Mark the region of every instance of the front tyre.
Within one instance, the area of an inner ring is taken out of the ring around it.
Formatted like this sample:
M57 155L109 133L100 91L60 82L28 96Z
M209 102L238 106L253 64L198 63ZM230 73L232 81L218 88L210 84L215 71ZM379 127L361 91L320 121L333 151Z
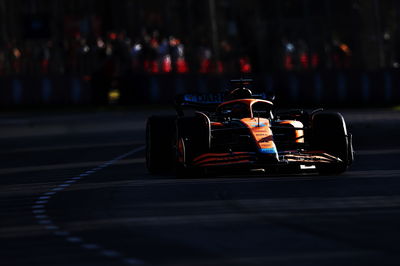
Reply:
M336 174L340 174L347 170L348 166L353 162L353 152L351 135L347 133L347 129L345 121L343 117L340 113L334 113L322 112L315 114L312 118L312 126L311 124L312 134L311 145L313 150L320 150L339 158L342 162L328 163L317 165L317 169L320 174L328 174L332 175Z
M205 169L193 166L192 163L196 156L209 152L211 143L211 123L208 117L203 113L197 112L195 116L183 117L178 118L177 123L177 153L176 151L177 156L176 173L177 177L200 177L205 175Z

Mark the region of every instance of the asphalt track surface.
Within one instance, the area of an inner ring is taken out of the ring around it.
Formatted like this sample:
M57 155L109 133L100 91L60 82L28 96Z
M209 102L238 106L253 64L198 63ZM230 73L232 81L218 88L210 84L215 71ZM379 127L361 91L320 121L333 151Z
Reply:
M152 176L147 173L144 164L144 121L149 112L112 112L76 114L30 115L18 114L0 115L0 265L248 265L400 265L400 142L399 137L400 113L388 110L343 111L353 135L358 157L349 171L340 176L299 175L295 176L228 176L200 179L178 179L173 176Z

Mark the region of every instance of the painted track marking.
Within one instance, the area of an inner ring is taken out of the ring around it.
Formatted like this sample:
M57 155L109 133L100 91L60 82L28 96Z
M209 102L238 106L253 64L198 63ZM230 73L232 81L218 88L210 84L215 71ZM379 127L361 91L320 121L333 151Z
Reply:
M70 232L63 230L53 222L47 213L46 206L53 196L72 186L79 181L125 158L141 151L145 149L145 146L141 146L132 150L113 159L103 163L79 175L69 178L62 183L40 195L32 206L32 212L38 224L43 226L47 230L51 231L56 236L64 238L65 241L72 243L79 244L80 247L87 250L94 250L104 257L118 259L123 263L129 265L144 265L145 263L139 259L127 257L115 250L104 248L94 243L85 242L85 240L77 236L72 235Z

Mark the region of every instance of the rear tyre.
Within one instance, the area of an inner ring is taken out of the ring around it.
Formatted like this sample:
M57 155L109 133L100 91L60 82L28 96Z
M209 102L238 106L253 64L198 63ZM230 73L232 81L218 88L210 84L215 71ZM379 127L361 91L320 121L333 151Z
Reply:
M312 136L311 143L312 149L324 151L329 154L341 159L341 162L333 163L329 163L317 165L317 169L320 174L340 174L344 172L352 162L353 158L353 153L351 140L351 136L347 132L347 128L343 116L339 113L325 113L324 112L315 114L312 118Z
M146 131L146 165L149 172L153 174L163 174L170 173L174 170L175 160L175 150L174 148L175 144L176 120L176 116L152 116L147 120Z

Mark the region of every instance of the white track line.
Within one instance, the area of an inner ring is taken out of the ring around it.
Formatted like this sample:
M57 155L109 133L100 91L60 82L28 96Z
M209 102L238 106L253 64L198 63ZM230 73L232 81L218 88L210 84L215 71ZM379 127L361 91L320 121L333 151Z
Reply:
M56 236L64 238L65 241L72 243L79 244L80 247L87 250L93 250L97 252L101 255L110 258L118 259L123 263L129 265L144 265L144 262L138 259L124 256L123 254L115 250L104 248L94 243L85 242L82 238L73 235L69 232L64 230L55 224L48 215L46 210L46 206L53 196L72 186L77 182L111 165L124 158L144 150L145 146L141 146L117 157L109 161L103 163L77 176L72 177L46 192L40 195L32 206L32 212L38 224L42 225L47 230L51 231Z

